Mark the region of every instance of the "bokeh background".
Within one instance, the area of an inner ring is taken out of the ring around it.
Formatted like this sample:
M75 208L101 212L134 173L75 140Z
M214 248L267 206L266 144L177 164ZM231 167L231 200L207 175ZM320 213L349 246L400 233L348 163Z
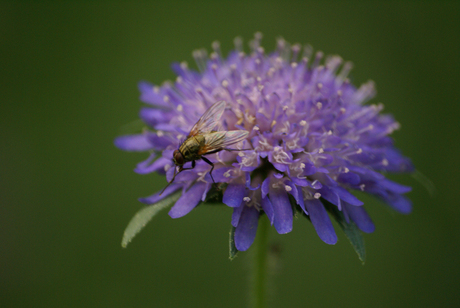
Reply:
M243 307L248 303L249 253L241 253L232 263L228 259L228 238L231 210L226 207L199 207L184 218L172 220L164 210L124 250L120 245L123 230L134 213L142 207L136 198L149 195L164 186L165 179L155 175L141 176L132 171L136 163L146 158L146 154L122 152L114 147L112 140L126 129L124 125L136 120L139 109L137 82L147 80L156 84L175 77L170 69L171 62L186 60L193 66L191 52L219 40L225 55L233 46L233 38L240 35L247 42L257 30L264 34L263 45L267 51L273 50L276 38L282 36L290 42L309 43L328 54L339 54L356 65L350 77L357 86L371 78L376 82L378 94L373 103L382 102L403 126L394 135L397 146L412 159L418 170L434 183L437 191L433 194L411 175L393 176L396 180L413 187L410 197L414 203L413 213L408 216L397 214L371 199L364 200L377 227L375 233L366 235L367 261L363 266L338 227L339 241L334 247L323 244L307 220L296 219L293 232L281 236L271 231L271 239L279 248L279 258L269 290L271 307L445 307L459 305L460 265L459 199L460 37L460 1L437 1L411 2L245 1L89 2L14 2L0 2L0 142L0 307Z

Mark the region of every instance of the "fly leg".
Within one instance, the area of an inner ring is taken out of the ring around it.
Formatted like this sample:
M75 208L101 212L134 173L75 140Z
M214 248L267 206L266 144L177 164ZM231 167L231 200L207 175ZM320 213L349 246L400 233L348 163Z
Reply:
M191 164L192 164L192 167L190 168L184 168L182 166L179 172L185 170L190 170L195 168L196 164L195 160L193 160Z
M216 187L216 189L220 190L215 181L212 175L212 172L214 168L214 164L209 160L203 156L201 157L203 161L204 161L208 164L212 166L210 172L209 170L209 174L213 182L215 187Z
M188 170L196 168L195 167L195 161L192 161L192 167L190 168L183 168L183 165L179 167L179 171L177 173L177 166L174 167L174 174L172 179L165 187L161 192L160 195L164 192L169 185L173 183L176 176L177 175L184 170Z

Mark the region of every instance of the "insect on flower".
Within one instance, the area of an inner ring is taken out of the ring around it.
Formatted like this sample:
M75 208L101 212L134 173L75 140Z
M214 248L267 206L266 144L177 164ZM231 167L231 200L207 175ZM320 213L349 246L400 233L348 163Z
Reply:
M238 149L230 149L226 147L246 139L248 132L244 130L224 131L213 131L225 110L226 101L218 101L211 106L201 117L198 121L192 128L186 139L173 154L173 160L175 164L174 176L161 193L173 182L177 174L183 171L195 168L195 161L201 159L212 167L209 174L215 185L214 179L211 175L214 168L214 164L208 159L204 155L216 153L223 150L232 151L242 151ZM191 168L184 168L184 164L191 161Z

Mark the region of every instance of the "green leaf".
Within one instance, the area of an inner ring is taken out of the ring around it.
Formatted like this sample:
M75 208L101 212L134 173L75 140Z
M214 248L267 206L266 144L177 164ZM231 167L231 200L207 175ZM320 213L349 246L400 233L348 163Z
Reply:
M229 244L229 259L232 260L237 256L238 251L235 245L234 239L234 235L235 231L236 228L232 226L231 231L230 229Z
M354 222L350 220L349 224L345 219L343 212L339 211L337 207L331 204L327 204L327 208L331 213L342 229L353 247L359 258L364 264L366 257L366 255L364 239L361 232ZM324 204L326 205L327 202L323 201Z
M176 193L171 195L152 205L147 206L138 211L129 223L124 232L121 244L122 248L126 248L131 241L145 226L159 211L165 208L170 206L178 200L182 192L180 191Z

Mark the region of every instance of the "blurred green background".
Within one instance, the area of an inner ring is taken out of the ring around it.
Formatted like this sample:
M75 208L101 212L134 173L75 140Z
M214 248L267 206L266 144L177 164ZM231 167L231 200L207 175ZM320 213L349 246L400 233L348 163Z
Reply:
M146 158L146 154L122 152L114 147L113 139L124 131L122 126L136 120L141 104L138 100L137 82L144 79L157 84L175 77L169 67L172 62L185 60L193 64L191 52L219 40L225 55L233 46L233 37L242 36L247 42L257 30L264 34L263 45L267 51L273 50L276 38L282 36L290 42L309 43L328 54L338 54L356 64L351 76L356 86L372 78L376 82L378 94L373 103L382 102L403 126L394 136L396 144L434 184L437 190L433 197L410 175L392 177L414 188L409 195L414 203L413 213L407 216L398 214L370 199L364 199L377 227L375 233L366 235L367 261L364 267L339 229L339 242L334 247L323 244L307 220L297 219L290 234L281 236L272 231L271 239L281 247L280 258L269 292L271 307L445 307L459 305L460 260L459 197L460 35L460 2L348 2L302 1L254 2L250 1L196 2L180 1L156 2L0 2L1 97L0 108L0 230L2 246L0 250L0 307L243 307L247 304L250 253L241 253L232 263L228 259L228 238L231 210L226 207L199 207L184 218L172 220L165 211L159 214L125 250L120 247L121 235L131 217L143 206L136 199L151 194L164 186L165 179L154 175L142 176L132 171L136 163Z

